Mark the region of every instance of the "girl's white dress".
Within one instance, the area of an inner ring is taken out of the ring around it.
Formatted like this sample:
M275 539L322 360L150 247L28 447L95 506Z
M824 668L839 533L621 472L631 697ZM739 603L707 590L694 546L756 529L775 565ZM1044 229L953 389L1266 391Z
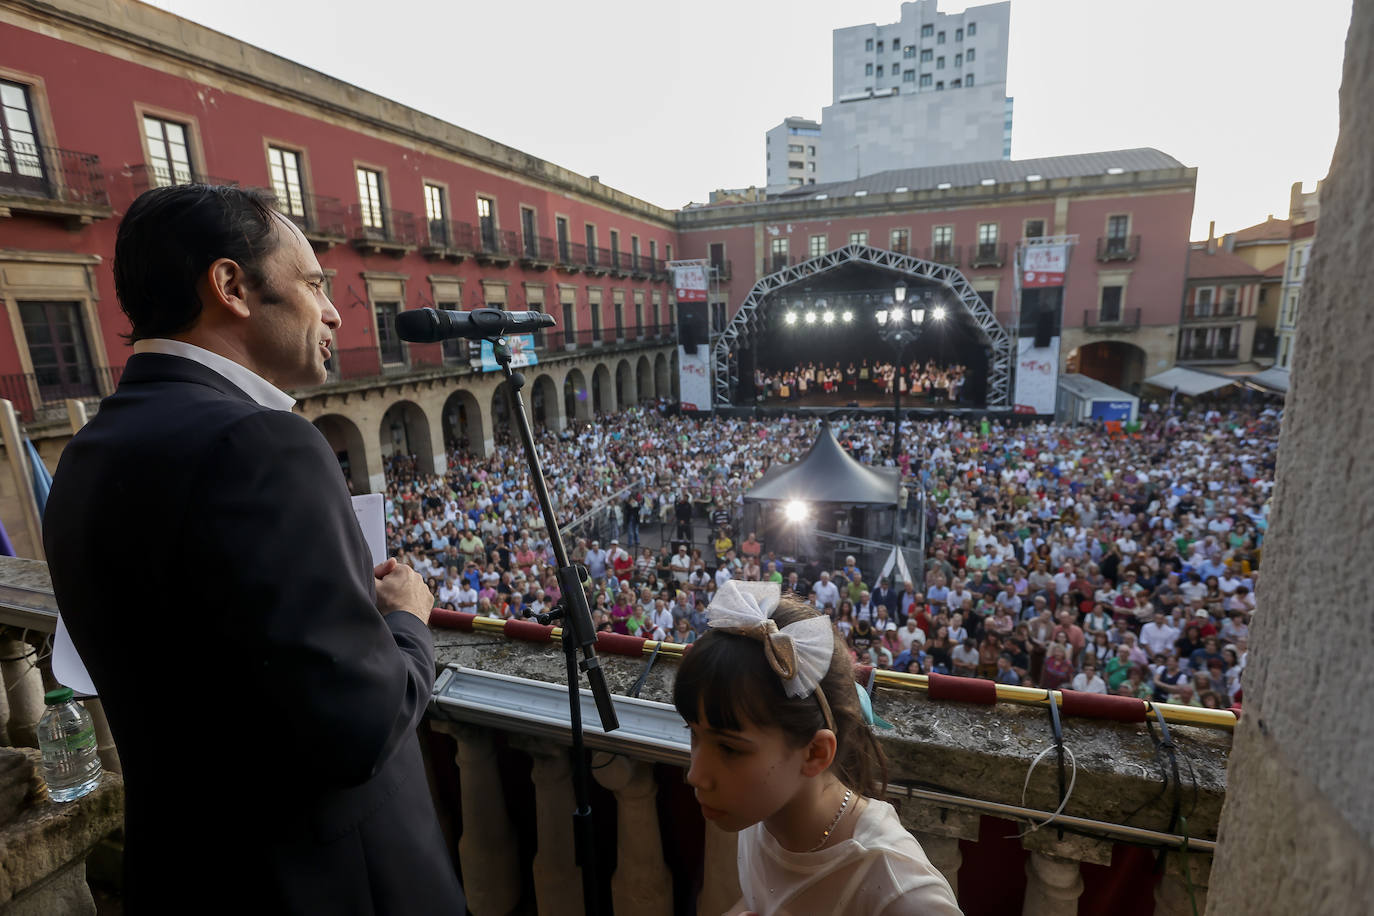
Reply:
M917 841L902 825L894 808L888 803L870 798L858 817L852 838L814 853L791 852L781 847L761 822L740 831L738 849L739 877L745 903L762 916L812 916L816 914L845 914L849 916L881 916L895 900L903 899L915 904L915 911L932 916L960 916L961 912L947 881L931 864Z

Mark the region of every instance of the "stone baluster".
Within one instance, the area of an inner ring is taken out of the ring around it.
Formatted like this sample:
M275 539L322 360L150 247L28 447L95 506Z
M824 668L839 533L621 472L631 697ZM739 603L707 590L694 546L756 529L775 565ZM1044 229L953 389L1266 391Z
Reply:
M1183 872L1184 862L1183 857L1171 852L1167 857L1165 871L1155 887L1155 916L1191 916L1205 912L1207 907L1207 893L1212 863L1212 856L1194 852L1187 857L1192 886L1191 896ZM1194 897L1196 901L1196 911L1193 905Z
M27 641L10 638L0 640L0 659L0 674L3 678L9 707L8 738L13 746L37 747L37 724L44 710L44 691L40 669L34 664L37 652Z
M532 755L537 837L537 851L532 864L538 916L584 916L581 869L575 864L574 833L572 823L575 801L568 748L531 737L521 736L513 739L511 744Z
M617 866L611 882L614 912L639 916L669 916L673 910L671 875L664 861L656 806L657 786L651 765L623 757L598 754L594 771L597 781L616 795L618 835Z
M457 742L456 760L459 768L462 815L462 833L458 845L464 889L469 910L477 916L505 916L518 906L521 894L517 845L506 808L494 743L490 732L484 729L435 721L432 728L453 736Z
M741 898L742 894L738 876L738 833L723 831L708 820L705 824L703 883L698 899L698 916L718 916L729 911Z
M1026 863L1027 884L1022 909L1023 916L1072 916L1077 913L1079 898L1084 888L1079 861L1032 851Z
M901 822L915 837L933 866L943 875L957 898L959 886L958 872L962 862L962 853L959 847L959 840L978 841L981 815L971 811L937 807L933 804L913 799L890 799L891 803L897 808Z

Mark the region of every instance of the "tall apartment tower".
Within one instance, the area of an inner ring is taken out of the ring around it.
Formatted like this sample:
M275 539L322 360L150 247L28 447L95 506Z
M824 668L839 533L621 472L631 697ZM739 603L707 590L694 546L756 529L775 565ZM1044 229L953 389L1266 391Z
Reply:
M780 124L766 132L766 192L771 195L807 184L816 184L819 176L822 141L821 123L800 117L788 117Z
M939 13L936 0L902 2L900 22L887 25L867 24L833 31L833 100L822 112L826 154L817 166L819 183L847 180L887 170L1011 158L1012 99L1006 96L1010 1L966 8L961 14Z

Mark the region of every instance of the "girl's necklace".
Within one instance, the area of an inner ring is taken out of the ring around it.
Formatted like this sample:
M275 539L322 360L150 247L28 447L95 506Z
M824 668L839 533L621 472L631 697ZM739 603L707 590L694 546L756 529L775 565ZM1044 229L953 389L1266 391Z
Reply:
M822 839L816 846L808 850L808 853L820 850L826 843L832 832L843 816L852 797L852 790L847 788L843 801L835 817L824 832Z

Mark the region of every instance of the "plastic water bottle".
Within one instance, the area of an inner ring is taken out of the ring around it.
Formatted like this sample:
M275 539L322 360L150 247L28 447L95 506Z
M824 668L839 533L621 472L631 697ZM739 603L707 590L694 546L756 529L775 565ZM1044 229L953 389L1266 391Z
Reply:
M38 741L41 752L43 773L52 801L66 803L90 793L99 783L102 773L93 721L86 709L74 700L72 688L62 687L45 693L46 709L38 724Z

